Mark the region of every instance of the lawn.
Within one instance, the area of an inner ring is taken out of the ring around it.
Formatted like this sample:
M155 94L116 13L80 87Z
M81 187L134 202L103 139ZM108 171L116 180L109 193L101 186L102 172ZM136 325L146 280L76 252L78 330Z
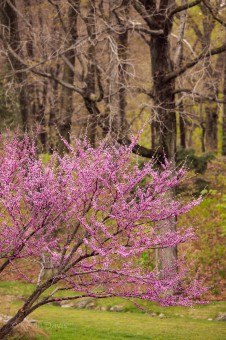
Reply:
M83 340L91 340L102 339L109 340L132 339L175 340L222 340L226 339L226 323L207 319L213 319L221 312L226 312L226 302L216 302L206 305L196 306L192 308L178 307L170 307L164 308L152 303L143 303L150 312L158 314L163 312L166 317L161 319L159 316L152 317L138 309L129 301L115 298L98 301L98 305L107 306L119 304L124 306L124 312L115 312L68 308L63 308L58 306L48 305L42 307L33 313L29 318L37 320L36 327L47 330L50 340L72 340L76 339ZM32 291L32 286L27 284L20 284L13 282L0 282L0 300L2 308L0 313L11 314L23 303L18 299L12 300L13 295L23 297L28 295ZM39 336L35 339L40 340L45 338Z

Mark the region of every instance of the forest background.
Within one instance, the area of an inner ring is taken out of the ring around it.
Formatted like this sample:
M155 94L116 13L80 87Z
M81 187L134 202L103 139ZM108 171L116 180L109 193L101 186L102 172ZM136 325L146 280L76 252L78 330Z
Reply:
M87 138L94 148L102 138L108 138L109 142L129 145L132 137L142 130L139 140L132 151L139 156L141 164L153 157L160 161L165 156L177 165L186 160L191 172L185 186L178 188L177 194L186 197L203 194L204 201L185 217L180 217L179 225L188 222L196 227L198 239L186 247L188 260L192 263L194 274L199 268L199 274L206 277L210 299L224 299L223 288L226 276L224 250L226 231L226 158L226 5L224 1L197 0L189 2L185 0L176 2L171 0L148 1L144 0L100 0L93 1L67 0L2 0L0 4L0 124L1 132L18 129L38 134L40 153L47 157L55 150L65 152L61 136L69 142L75 137ZM150 252L143 254L142 265L155 266L156 255ZM181 247L178 251L179 257L183 255L185 248ZM175 256L174 248L167 257Z

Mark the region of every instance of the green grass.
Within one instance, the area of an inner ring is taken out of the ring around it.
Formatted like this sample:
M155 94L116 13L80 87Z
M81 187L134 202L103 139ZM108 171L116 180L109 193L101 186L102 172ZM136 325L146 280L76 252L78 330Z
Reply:
M204 320L194 320L186 318L180 318L178 317L162 319L139 313L117 313L93 311L71 309L67 310L52 306L46 307L34 312L34 317L38 320L43 320L40 324L43 328L47 329L50 335L50 339L85 339L110 339L148 339L171 340L180 339L199 340L208 339L223 340L226 336L226 331L224 323Z
M89 310L81 310L70 308L63 308L51 305L44 306L35 311L29 318L37 320L37 326L48 331L50 340L72 340L76 339L83 340L95 340L100 339L109 340L132 339L143 340L147 339L160 340L224 340L226 337L226 326L224 322L208 321L208 317L214 319L221 312L226 312L226 302L215 302L208 305L202 305L191 308L179 307L170 307L164 308L152 303L144 302L141 305L151 312L160 313L164 313L167 318L152 317L138 309L131 302L127 300L115 298L109 299L102 299L98 301L98 305L103 305L108 307L118 304L125 306L125 312L116 312ZM0 300L2 308L1 313L12 315L23 303L17 299L13 301L7 300L7 296L11 295L24 296L28 296L32 291L32 285L13 282L0 282ZM41 337L37 337L37 340L44 339Z

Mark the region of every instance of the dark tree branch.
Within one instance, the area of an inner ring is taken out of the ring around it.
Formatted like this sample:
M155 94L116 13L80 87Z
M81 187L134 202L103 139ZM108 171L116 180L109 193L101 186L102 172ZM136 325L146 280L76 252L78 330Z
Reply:
M21 66L25 68L26 69L21 70L21 72L27 72L28 70L37 75L54 80L61 85L80 94L81 95L83 95L83 91L80 89L71 84L66 82L59 78L54 76L52 73L44 72L46 71L38 70L37 68L40 64L39 62L39 65L31 66L27 65L27 64L11 47L8 43L6 43L6 47L9 53L10 54L19 62ZM15 71L18 72L16 73L20 72L20 70Z
M219 13L215 13L214 9L213 8L208 0L202 0L202 1L204 5L208 10L211 13L212 17L224 27L226 28L226 22L217 15Z
M168 19L172 19L173 15L174 15L179 12L186 10L195 6L202 2L202 0L196 0L192 2L184 5L179 6L175 8L170 12L169 11L168 18Z
M149 149L138 144L135 144L132 151L133 151L133 153L141 156L147 158L153 158L155 159L159 162L163 162L165 158L165 154L160 150L155 150ZM118 140L119 143L125 145L129 145L131 144L131 140L130 139L125 137L124 139L120 140Z
M178 89L174 91L174 94L185 93L186 93L196 96L200 98L199 101L202 99L203 99L207 101L219 103L221 104L226 103L224 100L221 100L215 97L211 96L206 96L201 93L193 91L194 90L188 89Z
M54 6L57 13L57 17L58 17L63 29L66 34L67 30L67 29L61 14L60 6L56 3L51 0L48 0L49 3L53 6Z
M201 42L204 39L203 34L199 28L197 24L194 19L190 16L188 14L189 18L189 22L195 33Z
M39 302L30 309L29 314L33 312L35 310L41 306L54 302L63 301L69 301L78 299L88 297L90 297L90 294L81 294L83 295L69 297L59 298L54 298L50 299L46 298ZM103 294L93 293L92 296L93 298L97 298L99 299L103 298L107 298L115 296L114 294Z
M99 101L99 98L85 98L85 93L81 90L57 77L50 73L45 72L40 70L37 70L36 66L32 67L28 66L20 56L11 48L9 44L7 44L7 49L10 54L20 63L22 67L26 68L22 71L28 71L28 70L37 75L54 80L61 85L71 90L76 92L82 96L84 100L88 103L86 106L90 114L95 115L99 126L108 133L111 133L110 127L106 123L106 119L103 123L103 120L98 118L101 114L95 102ZM163 153L160 151L155 151L136 144L133 149L134 153L144 157L149 158L155 157L160 161L162 161L164 157ZM127 137L121 139L117 139L118 143L126 145L131 145L131 140ZM146 94L151 95L150 92Z
M167 82L171 80L176 78L187 71L187 70L196 65L200 61L207 57L211 57L212 55L216 55L221 53L225 51L226 49L226 43L223 44L223 45L217 48L212 49L206 52L205 51L201 53L198 57L189 62L180 68L175 70L175 71L169 73L163 78L164 82Z
M114 123L110 124L109 120L109 116L102 113L100 111L98 107L96 102L90 101L89 99L85 99L85 104L87 109L91 116L95 116L97 123L105 133L106 135L109 134L113 136L114 140L120 144L129 146L132 142L128 136L127 132L125 132L124 137L119 137L118 133L117 128L114 127ZM135 144L133 148L133 153L147 158L153 158L157 159L157 161L161 162L163 161L165 156L162 150L155 150L149 149L138 144Z
M4 1L9 5L16 14L24 21L29 28L30 30L32 27L28 20L26 20L26 17L22 15L22 14L18 9L18 7L17 9L14 2L14 4L9 0Z
M162 28L153 20L151 16L146 10L146 9L142 3L138 0L134 0L133 3L133 5L136 11L139 13L146 23L148 25L149 29L154 30L158 30Z
M127 27L126 28L127 30L134 31L141 33L144 33L150 35L158 36L163 34L163 30L159 29L154 30L148 29L145 28L139 25L135 24Z

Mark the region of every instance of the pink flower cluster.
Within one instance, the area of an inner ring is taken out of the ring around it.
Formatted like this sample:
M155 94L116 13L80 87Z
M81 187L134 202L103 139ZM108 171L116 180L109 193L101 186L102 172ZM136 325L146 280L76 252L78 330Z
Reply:
M140 265L138 260L144 251L151 249L173 247L195 237L191 227L173 231L168 227L173 218L187 212L199 203L200 199L184 204L171 195L172 189L182 181L186 172L185 168L171 170L171 164L166 162L160 169L155 167L153 161L149 161L141 168L132 154L133 145L127 146L110 146L104 141L95 150L84 142L75 139L74 146L68 145L68 153L62 156L56 153L51 156L49 161L45 164L38 155L34 141L26 136L21 140L17 137L6 141L3 137L0 142L0 273L10 264L19 269L20 261L28 260L35 261L40 266L38 285L43 284L45 278L44 271L50 269L52 284L59 284L84 293L90 296L113 296L136 297L159 302L165 305L188 305L204 291L202 285L197 281L184 285L185 268L175 263L172 271L168 268L164 268L165 273L148 270ZM177 273L175 276L175 266L177 266Z

